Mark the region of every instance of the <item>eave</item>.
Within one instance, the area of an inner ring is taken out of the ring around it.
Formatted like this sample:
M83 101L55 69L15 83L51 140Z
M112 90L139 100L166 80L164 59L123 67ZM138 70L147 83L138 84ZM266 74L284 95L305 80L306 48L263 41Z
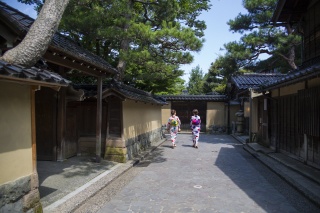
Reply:
M302 18L304 14L305 14L310 3L310 0L278 0L278 2L275 10L271 19L271 22L275 24L276 23L284 23L282 24L291 23L295 23L299 22Z
M49 48L43 56L43 58L49 62L56 64L60 66L66 67L71 69L75 69L89 75L97 77L108 77L114 74L115 74L115 72L111 73L108 73L107 71L86 62L80 59L78 59L71 55L64 52L62 52L51 47L49 47Z
M0 80L1 82L5 82L21 84L27 85L34 86L46 87L51 88L57 91L59 91L61 87L66 87L69 85L65 85L56 83L45 82L29 79L24 79L8 76L1 76L0 74Z

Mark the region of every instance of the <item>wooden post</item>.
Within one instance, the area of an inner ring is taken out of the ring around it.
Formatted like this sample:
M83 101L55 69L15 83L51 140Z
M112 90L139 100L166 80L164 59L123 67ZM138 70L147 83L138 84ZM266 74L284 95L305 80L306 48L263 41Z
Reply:
M57 105L58 105L57 120L57 161L64 161L65 159L65 147L66 149L65 142L66 120L66 90L65 88L61 88L59 92L57 92L58 96Z
M249 94L250 92L249 101L250 108L249 115L250 113L249 118L249 143L252 143L253 142L252 138L253 140L252 135L253 117L252 118L253 114L252 112L253 110L252 95L252 88L249 88Z
M36 125L35 102L35 93L38 89L39 91L40 86L32 86L31 89L31 122L32 140L32 158L33 172L36 172L37 170L37 160L36 143Z
M101 133L102 115L102 77L98 77L97 80L97 105L96 130L96 162L100 163L101 159Z

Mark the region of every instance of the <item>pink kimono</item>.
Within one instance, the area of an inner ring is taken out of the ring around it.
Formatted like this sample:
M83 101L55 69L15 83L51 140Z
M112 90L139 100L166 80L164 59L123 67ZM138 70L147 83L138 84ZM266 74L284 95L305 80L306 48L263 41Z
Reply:
M198 147L198 142L200 134L201 124L201 120L199 115L194 115L191 117L190 126L192 130L192 133L193 147Z

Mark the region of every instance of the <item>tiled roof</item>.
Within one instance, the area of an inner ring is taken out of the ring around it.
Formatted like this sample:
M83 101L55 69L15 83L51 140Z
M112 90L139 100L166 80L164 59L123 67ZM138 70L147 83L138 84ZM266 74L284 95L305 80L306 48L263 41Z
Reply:
M133 87L113 80L108 84L103 85L103 97L104 97L110 92L114 91L125 98L137 101L161 105L165 105L167 104L165 100L159 96L157 96L142 90ZM96 91L97 87L96 85L74 85L75 90L76 89L80 89L84 90L87 97L91 97L96 95Z
M165 99L167 101L213 101L211 102L226 101L227 99L228 98L224 95L162 95L161 97Z
M30 68L26 68L22 66L18 65L9 64L1 60L0 61L0 79L4 79L11 80L28 82L36 84L46 85L63 86L67 86L70 82L62 77L58 74L47 70L35 68L35 67Z
M50 47L58 51L60 51L66 54L74 59L77 59L85 62L100 69L108 71L110 73L116 74L119 72L103 59L100 57L83 48L77 43L59 33L55 33L52 41ZM0 1L0 18L4 20L9 23L11 28L20 36L24 37L33 23L34 19L26 15L4 3Z
M307 67L304 67L293 71L288 73L288 74L282 76L282 78L279 78L279 79L268 84L261 88L260 90L266 90L278 88L284 86L285 86L303 81L307 79L310 79L316 77L320 75L320 63Z
M234 83L237 89L240 90L245 90L250 88L255 89L260 87L263 85L268 85L271 83L275 82L285 76L284 74L280 74L268 73L267 74L263 73L245 73L247 74L231 76L231 83Z

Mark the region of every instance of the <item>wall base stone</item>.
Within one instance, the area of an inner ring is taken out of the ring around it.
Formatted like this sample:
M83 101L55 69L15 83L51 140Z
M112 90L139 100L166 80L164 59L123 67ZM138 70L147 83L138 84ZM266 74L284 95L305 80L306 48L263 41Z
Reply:
M160 128L149 132L145 133L133 138L127 139L129 140L124 141L123 142L121 138L115 139L116 138L107 139L105 152L104 159L112 161L124 163L132 159L142 151L147 149L149 147L154 143L161 140L164 136L163 133L162 128Z
M127 162L127 148L117 147L106 147L104 159L121 163L123 163Z
M40 201L40 196L38 188L39 186L38 176L37 173L32 174L32 175L20 178L14 181L9 182L4 184L0 186L0 213L9 212L42 212L42 207Z

